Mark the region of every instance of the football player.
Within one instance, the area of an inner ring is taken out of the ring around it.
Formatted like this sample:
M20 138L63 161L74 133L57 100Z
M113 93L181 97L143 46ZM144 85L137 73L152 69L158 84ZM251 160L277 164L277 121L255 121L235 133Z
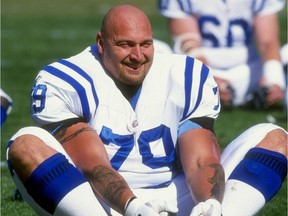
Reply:
M219 87L220 95L223 105L230 107L248 107L260 109L269 107L283 100L285 89L285 80L279 52L279 31L277 14L284 6L285 0L227 0L159 0L159 9L162 15L168 18L168 22L169 30L174 41L174 51L177 53L185 53L201 60L213 69L213 74Z
M273 124L260 124L249 129L231 143L220 157L219 145L213 127L220 110L218 88L208 67L201 62L189 56L177 54L154 52L151 24L145 14L139 9L129 5L119 5L111 9L104 17L101 30L97 33L96 43L70 58L62 59L46 66L37 75L31 96L31 115L39 127L32 126L20 129L10 140L7 150L7 159L14 182L24 198L40 216L49 215L89 216L93 215L158 216L168 213L176 213L180 216L221 215L251 215L256 212L277 193L287 174L287 131Z

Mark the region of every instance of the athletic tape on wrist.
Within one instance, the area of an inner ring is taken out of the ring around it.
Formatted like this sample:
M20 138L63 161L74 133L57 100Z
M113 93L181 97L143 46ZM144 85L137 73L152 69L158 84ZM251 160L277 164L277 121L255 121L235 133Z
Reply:
M263 65L263 75L265 82L266 85L269 86L276 84L279 85L283 90L285 87L285 78L283 68L281 62L277 60L267 60Z

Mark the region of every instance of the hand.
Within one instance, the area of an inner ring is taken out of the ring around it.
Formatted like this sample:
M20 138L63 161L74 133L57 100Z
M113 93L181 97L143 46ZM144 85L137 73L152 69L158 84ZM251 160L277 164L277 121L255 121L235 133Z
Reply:
M209 199L204 202L201 202L196 205L193 209L190 215L191 216L221 216L222 214L222 208L220 202L219 202L215 199Z
M280 86L276 85L273 85L268 88L267 96L266 98L269 105L271 105L275 104L284 98L284 93L282 89L281 90Z
M217 77L214 77L215 80L218 86L220 95L221 103L225 106L232 106L233 96L234 96L233 93L234 90L233 89L231 86L230 82L228 80Z
M168 205L166 201L160 200L155 200L144 203L144 202L137 198L135 198L126 206L124 216L157 216L164 215L159 213L163 212L171 213L175 213L178 211L177 207L169 206Z
M174 214L178 212L178 208L175 206L168 205L168 203L166 201L162 200L153 200L148 202L144 205L151 206L151 208L160 213L161 216L166 216L171 214L168 213L170 213Z

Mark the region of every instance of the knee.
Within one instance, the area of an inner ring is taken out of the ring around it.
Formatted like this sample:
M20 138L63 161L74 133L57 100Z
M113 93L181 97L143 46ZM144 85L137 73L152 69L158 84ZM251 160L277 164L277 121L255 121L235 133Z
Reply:
M275 128L266 134L266 135L263 139L257 146L258 147L263 148L280 153L284 155L288 158L287 154L288 142L287 144L288 135L286 131L280 128Z
M29 134L25 134L17 137L13 140L10 143L7 150L7 159L10 161L16 161L22 159L22 160L27 159L28 161L31 157L35 149L35 145L42 141L37 137L35 135Z
M40 136L43 129L36 127L25 127L16 132L15 134L10 140L7 147L7 159L12 160L14 160L14 158L29 158L29 155L31 155L35 146L36 145L41 142Z
M27 127L29 128L24 128L17 132L11 139L8 145L7 152L7 159L11 165L10 169L15 170L12 172L16 172L22 181L25 182L36 168L40 164L45 160L56 152L55 150L46 145L46 144L41 138L42 134L38 132L42 132L42 128L31 127Z

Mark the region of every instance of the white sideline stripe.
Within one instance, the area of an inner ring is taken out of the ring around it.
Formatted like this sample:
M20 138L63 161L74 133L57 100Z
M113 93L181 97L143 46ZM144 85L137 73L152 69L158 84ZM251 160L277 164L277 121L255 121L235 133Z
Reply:
M0 163L0 167L3 168L7 168L8 166L6 161L1 161Z

